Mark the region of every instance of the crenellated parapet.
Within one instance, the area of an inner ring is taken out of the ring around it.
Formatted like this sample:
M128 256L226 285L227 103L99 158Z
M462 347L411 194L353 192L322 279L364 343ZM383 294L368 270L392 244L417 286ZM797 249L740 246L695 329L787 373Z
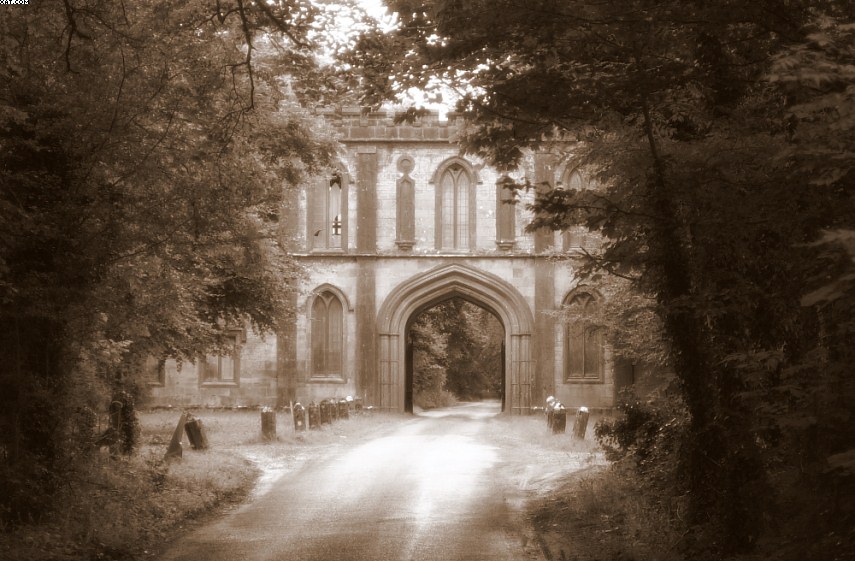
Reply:
M395 110L366 112L358 107L342 107L338 108L326 108L315 111L340 133L340 142L347 143L367 142L374 143L392 142L397 143L420 142L451 142L462 124L463 116L457 113L450 113L443 118L439 113L432 112L420 117L415 122L395 124Z

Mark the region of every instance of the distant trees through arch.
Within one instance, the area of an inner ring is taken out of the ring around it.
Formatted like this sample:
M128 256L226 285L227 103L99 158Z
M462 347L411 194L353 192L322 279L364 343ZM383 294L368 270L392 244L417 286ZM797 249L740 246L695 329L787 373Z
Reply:
M419 407L426 408L442 406L457 400L466 401L475 401L483 399L501 399L504 389L503 347L504 329L498 318L486 309L460 298L452 298L423 311L411 323L409 335L413 351L413 404Z

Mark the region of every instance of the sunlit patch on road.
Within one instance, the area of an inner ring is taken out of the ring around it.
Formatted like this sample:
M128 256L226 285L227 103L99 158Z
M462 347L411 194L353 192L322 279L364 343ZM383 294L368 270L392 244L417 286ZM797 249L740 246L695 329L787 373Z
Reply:
M481 402L472 402L460 403L452 407L447 407L428 410L423 410L417 411L417 416L434 418L449 417L456 417L473 419L484 419L501 414L501 402L498 400L486 400Z

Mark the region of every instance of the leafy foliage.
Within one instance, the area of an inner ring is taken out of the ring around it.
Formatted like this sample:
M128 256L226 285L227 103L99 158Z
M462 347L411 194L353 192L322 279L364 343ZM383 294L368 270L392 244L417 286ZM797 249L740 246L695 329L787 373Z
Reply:
M38 517L49 509L50 498L33 496L26 505L16 500L34 486L50 495L59 480L87 457L77 446L90 441L88 425L70 422L83 410L102 411L113 391L139 391L138 376L146 356L170 356L186 361L223 344L227 328L248 323L260 331L270 330L288 313L286 293L299 272L280 246L279 219L285 188L328 161L333 144L312 130L313 124L294 98L317 92L316 43L311 39L316 9L299 0L272 3L244 0L210 3L188 0L135 4L66 0L6 11L0 23L0 184L0 356L4 362L0 445L3 451L3 520Z
M443 394L448 393L461 400L477 400L487 397L499 397L503 390L501 351L504 334L501 324L490 312L458 297L439 304L419 315L410 328L414 353L414 401L417 405L431 407L445 404Z
M366 76L386 73L399 88L445 82L461 96L458 106L470 122L461 134L462 149L506 170L524 163L528 149L551 149L558 159L576 163L598 184L598 189L555 189L538 197L532 230L545 227L561 230L581 224L607 237L603 249L588 254L582 272L590 278L605 273L628 281L651 312L663 335L666 360L677 376L677 399L686 412L674 430L684 432L677 455L649 453L656 470L678 476L688 498L687 538L681 543L688 558L721 558L763 546L787 558L834 557L853 543L851 509L788 529L803 537L801 548L775 544L773 528L832 498L834 484L849 489L839 465L853 447L852 378L845 373L852 358L852 262L849 239L855 220L853 192L853 17L851 6L835 2L552 2L396 1L402 27L392 36L366 36L359 46L366 53ZM642 457L665 443L645 437L662 425L654 413L652 417L630 417L610 429L616 451ZM365 92L368 101L390 95L381 81ZM846 535L834 548L832 536Z

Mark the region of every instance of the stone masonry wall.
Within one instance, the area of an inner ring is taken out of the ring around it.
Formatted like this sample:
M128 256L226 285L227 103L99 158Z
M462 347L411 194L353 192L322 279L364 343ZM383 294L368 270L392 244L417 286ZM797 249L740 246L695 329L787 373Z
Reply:
M321 110L320 114L339 132L342 147L340 167L347 181L347 247L339 251L310 251L307 215L311 191L324 184L322 177L293 192L285 232L295 257L306 269L299 286L295 319L288 329L288 345L280 345L278 352L289 354L278 358L275 336L264 339L250 332L241 349L240 379L233 385L210 386L199 383L198 366L186 363L179 372L174 362L167 363L163 385L151 385L151 405L228 407L283 404L286 395L304 403L330 397L365 396L370 406L377 313L394 288L438 266L456 263L490 273L509 283L520 293L534 318L538 340L533 342L540 353L538 378L532 404L537 406L550 393L568 406L609 407L614 405L615 379L610 350L605 350L605 379L599 383L569 383L564 381L563 327L553 316L578 283L571 260L553 259L561 238L555 233L540 233L537 242L544 254L535 254L535 235L523 231L532 217L526 206L533 201L534 193L522 193L514 209L515 243L497 245L497 171L470 157L462 158L477 176L475 203L475 246L464 252L436 249L436 186L431 182L442 163L461 156L453 141L459 124L453 114L446 121L430 115L414 125L395 125L391 113L363 114L357 109ZM331 286L344 297L344 368L341 379L313 379L310 375L310 305L316 289ZM397 245L397 194L400 160L405 156L414 162L409 177L414 183L415 237L412 248ZM511 178L553 181L555 163L530 154Z
M174 360L167 360L162 384L149 383L149 396L145 404L152 407L226 407L275 406L277 401L276 336L270 333L263 338L250 330L246 335L246 341L240 346L239 369L238 380L233 384L204 384L200 382L200 363L184 363L178 366Z

